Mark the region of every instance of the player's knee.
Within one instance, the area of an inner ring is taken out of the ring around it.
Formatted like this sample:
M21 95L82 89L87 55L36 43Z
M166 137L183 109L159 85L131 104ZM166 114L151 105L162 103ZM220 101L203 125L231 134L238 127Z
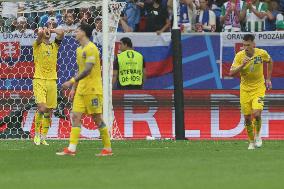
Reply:
M49 112L49 109L43 104L39 104L38 106L38 110L40 113L44 113Z
M254 117L256 121L260 121L261 120L261 116L259 115L255 116Z
M79 115L73 113L71 117L72 125L73 126L75 126L76 127L81 125L80 120L81 122L81 119Z
M106 125L105 124L103 120L101 115L96 115L94 116L94 120L95 124L100 128L102 128Z
M97 126L100 127L101 123L103 122L102 119L98 118L94 118L94 121Z
M252 124L251 117L245 117L245 126L250 126Z
M95 123L99 128L103 128L107 126L106 125L102 118L96 118L98 119L94 119Z
M259 111L256 112L255 111L253 115L255 119L257 121L259 121L261 118L261 112Z

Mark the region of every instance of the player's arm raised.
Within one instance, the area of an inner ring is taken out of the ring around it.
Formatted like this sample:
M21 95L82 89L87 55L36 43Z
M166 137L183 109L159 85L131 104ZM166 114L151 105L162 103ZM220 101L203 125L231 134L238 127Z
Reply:
M64 30L62 29L50 29L51 34L52 33L56 33L57 34L56 39L61 40L64 38Z
M38 28L36 43L38 44L36 45L40 45L41 44L43 39L44 29L41 27Z
M246 57L239 66L234 66L234 63L232 66L229 73L229 76L233 77L234 76L240 72L248 63L250 60L250 58L248 57Z

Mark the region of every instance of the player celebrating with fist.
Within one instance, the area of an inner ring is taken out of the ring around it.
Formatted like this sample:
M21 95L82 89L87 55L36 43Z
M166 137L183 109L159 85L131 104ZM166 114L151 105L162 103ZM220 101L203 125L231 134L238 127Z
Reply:
M72 118L72 127L70 135L70 142L68 147L61 152L55 153L58 155L69 155L74 156L76 153L76 148L79 140L81 128L81 118L83 114L92 115L96 124L99 128L100 133L102 140L103 145L103 149L100 153L96 155L101 156L108 156L112 155L111 143L109 134L108 129L102 118L103 93L102 86L101 67L100 60L99 51L95 44L90 41L92 34L93 28L89 25L85 23L82 23L75 32L77 41L79 41L80 45L77 49L76 53L77 57L77 62L79 70L77 76L73 77L62 85L66 89L72 87L71 93L70 95L72 99L74 95L71 120Z
M255 48L254 35L252 34L246 34L243 38L243 43L244 49L236 54L234 61L230 70L230 75L233 76L239 73L241 78L240 89L240 101L242 113L244 114L245 120L245 125L247 132L249 140L249 145L248 149L251 150L262 146L262 140L260 136L261 124L261 113L263 109L264 103L264 99L266 88L271 89L272 87L271 81L271 77L273 65L270 55L263 49ZM266 81L264 80L263 67L264 62L268 64L267 76Z
M33 44L33 52L35 68L34 72L33 83L33 89L35 100L37 104L37 111L35 117L35 132L34 143L37 145L43 144L44 145L49 145L46 141L46 136L48 132L51 123L51 119L52 109L57 107L57 82L56 84L57 77L57 56L60 45L65 33L61 30L51 28L53 27L48 27L41 28L41 26L38 30L38 35L36 40ZM54 42L50 42L51 33L56 33L57 35Z

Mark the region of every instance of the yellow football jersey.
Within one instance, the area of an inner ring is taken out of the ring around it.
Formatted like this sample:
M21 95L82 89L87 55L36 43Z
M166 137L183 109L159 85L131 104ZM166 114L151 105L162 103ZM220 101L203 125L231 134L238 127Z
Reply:
M100 60L99 51L97 47L94 43L90 42L85 46L83 48L82 46L78 47L76 52L77 58L77 62L79 70L79 74L85 70L86 64L86 63L90 63L94 64L94 65L89 75L79 81L76 92L79 94L83 95L96 94L103 94L102 87L101 67Z
M240 71L240 75L241 79L240 89L243 90L249 91L254 90L260 87L264 87L264 83L265 83L264 79L263 68L263 63L268 63L271 59L269 54L264 50L263 49L255 48L254 50L254 54L251 58L248 64ZM244 49L236 54L232 67L233 68L239 67L243 62L243 61L246 57L246 54Z
M57 79L57 56L59 48L58 44L54 42L50 43L49 45L44 43L40 43L39 46L35 41L33 44L33 51L34 61L35 67L34 78L41 79Z

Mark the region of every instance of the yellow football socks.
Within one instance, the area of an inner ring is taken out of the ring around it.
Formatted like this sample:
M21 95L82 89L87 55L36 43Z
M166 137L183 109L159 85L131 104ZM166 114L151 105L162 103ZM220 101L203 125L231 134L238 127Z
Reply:
M40 136L41 125L42 123L43 118L43 114L37 111L35 115L35 134L36 136Z
M254 130L253 125L251 122L248 126L248 124L245 125L248 136L248 138L250 142L254 142Z
M108 131L108 128L106 127L102 127L104 128L99 128L101 139L102 137L102 141L104 148L105 149L111 149L111 145L110 138Z
M255 120L254 122L256 134L257 135L261 134L260 133L262 122L260 118L259 120Z
M44 115L42 121L42 138L45 139L47 134L50 127L51 122L50 113L44 113Z
M77 145L79 140L81 128L79 127L72 127L70 135L70 144Z
M78 144L80 135L81 129L80 127L72 127L70 135L70 140L68 149L73 152L77 151L76 150L77 144Z

